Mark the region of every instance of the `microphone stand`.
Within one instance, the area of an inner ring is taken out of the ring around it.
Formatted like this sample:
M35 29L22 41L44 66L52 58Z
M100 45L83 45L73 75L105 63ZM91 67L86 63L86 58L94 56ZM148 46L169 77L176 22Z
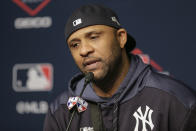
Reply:
M92 72L88 72L90 73L87 73L85 77L85 81L82 91L80 93L79 97L81 97L87 85L91 80L92 82L92 80L94 76ZM73 112L72 112L70 120L67 127L66 131L68 131L70 127L72 121L76 111L77 111L75 108Z

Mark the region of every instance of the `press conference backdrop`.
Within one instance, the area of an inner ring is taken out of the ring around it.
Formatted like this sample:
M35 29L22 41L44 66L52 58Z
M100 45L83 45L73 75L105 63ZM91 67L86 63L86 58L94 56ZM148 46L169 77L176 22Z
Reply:
M115 10L120 18L120 22L127 31L134 36L137 42L137 49L133 52L140 55L146 62L148 62L158 70L171 75L176 78L183 81L195 90L196 88L195 78L196 68L195 54L196 46L196 10L195 6L196 2L193 0L166 0L162 1L154 0L5 0L1 2L1 18L0 22L1 38L1 43L0 54L1 60L0 75L1 85L0 98L1 102L0 111L1 114L0 119L1 131L41 131L43 127L44 116L47 111L50 102L61 92L67 89L68 81L78 70L74 63L67 46L64 37L64 26L67 19L71 12L76 8L84 4L93 2L103 4Z

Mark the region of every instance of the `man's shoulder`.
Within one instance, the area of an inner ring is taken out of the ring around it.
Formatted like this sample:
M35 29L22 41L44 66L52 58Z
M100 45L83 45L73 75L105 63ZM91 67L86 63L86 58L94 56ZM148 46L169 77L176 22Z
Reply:
M67 103L69 96L68 91L65 91L61 93L50 105L50 110L52 114L58 109L60 105L64 104L68 104Z
M161 90L161 92L167 93L172 96L176 97L185 107L190 108L194 105L196 105L196 92L192 89L186 85L182 82L173 78L173 77L163 74L152 71L148 76L145 83L145 87L150 88L155 88Z

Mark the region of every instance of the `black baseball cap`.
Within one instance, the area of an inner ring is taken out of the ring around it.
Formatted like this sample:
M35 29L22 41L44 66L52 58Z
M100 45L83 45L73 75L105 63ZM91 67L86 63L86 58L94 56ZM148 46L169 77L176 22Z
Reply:
M82 28L94 25L104 25L112 27L116 29L118 29L122 28L119 22L119 21L118 17L114 11L109 8L102 6L104 5L94 4L87 4L89 5L84 5L79 8L73 12L71 16L68 19L65 28L65 40L67 41L70 35L76 31ZM129 52L134 49L136 45L136 41L135 40L131 35L127 34L128 37L127 42L125 46L126 50Z

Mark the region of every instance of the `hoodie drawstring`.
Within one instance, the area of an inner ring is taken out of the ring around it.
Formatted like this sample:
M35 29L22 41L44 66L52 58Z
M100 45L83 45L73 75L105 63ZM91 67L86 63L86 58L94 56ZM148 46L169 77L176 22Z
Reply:
M112 122L113 126L113 131L118 131L118 116L119 108L118 103L116 98L115 100L114 105L113 118L113 122L112 120L113 124Z

